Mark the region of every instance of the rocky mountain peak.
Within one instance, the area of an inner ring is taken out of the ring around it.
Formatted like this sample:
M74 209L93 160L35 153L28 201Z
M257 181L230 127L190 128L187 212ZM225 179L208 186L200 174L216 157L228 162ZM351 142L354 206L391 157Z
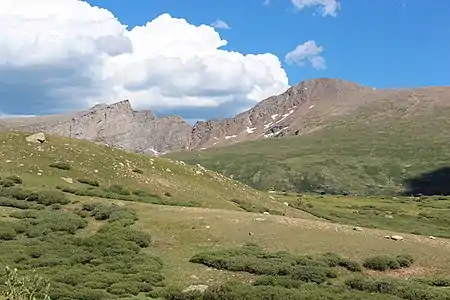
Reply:
M318 108L321 113L326 113L341 101L345 102L341 95L359 93L364 90L371 90L354 83L338 79L319 78L299 83L291 87L284 93L262 101L252 108L239 114L234 118L229 118L213 122L199 122L194 125L191 145L192 149L199 149L222 145L226 145L243 141L261 138L277 137L286 135L301 134L313 129L307 125L308 121Z
M68 114L4 120L0 130L15 130L50 133L74 138L90 140L100 142L129 151L154 155L176 150L186 149L189 143L191 128L187 123L176 117L158 119L151 110L139 111L134 111L128 99L112 104L98 104L85 111Z

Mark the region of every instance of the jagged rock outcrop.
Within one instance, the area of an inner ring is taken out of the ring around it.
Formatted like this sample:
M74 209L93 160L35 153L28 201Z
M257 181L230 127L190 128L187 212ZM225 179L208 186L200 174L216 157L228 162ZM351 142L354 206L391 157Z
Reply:
M168 117L158 118L150 111L133 111L129 101L125 100L111 105L99 104L86 111L69 114L37 117L33 118L21 118L4 120L0 128L34 132L41 132L100 142L129 151L154 155L188 148L189 143L191 126L178 117Z

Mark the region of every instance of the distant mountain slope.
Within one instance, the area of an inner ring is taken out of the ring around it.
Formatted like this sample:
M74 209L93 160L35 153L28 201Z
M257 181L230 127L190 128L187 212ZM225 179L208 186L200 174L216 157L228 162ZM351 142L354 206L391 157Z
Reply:
M134 111L128 100L109 105L103 104L97 105L86 111L38 117L0 119L0 131L11 130L54 133L69 137L91 140L118 147L128 151L153 155L185 150L201 150L213 147L225 146L245 141L295 135L303 135L322 128L332 121L353 113L358 108L383 99L415 101L411 98L411 94L422 94L434 100L441 98L440 93L447 93L437 88L432 88L409 90L379 90L338 79L320 78L302 82L290 88L283 94L271 97L259 103L254 107L234 117L215 121L198 122L192 127L180 118L175 116L158 118L150 111Z
M360 98L340 95L340 103L334 99L316 99L316 104L324 108L314 122L313 113L304 113L306 120L298 117L288 125L295 129L294 124L309 124L309 132L298 136L275 139L264 139L196 152L170 153L168 157L181 159L189 163L199 163L260 189L285 189L295 191L321 191L333 193L354 193L358 194L397 193L410 190L420 194L420 189L411 185L420 181L424 187L434 185L434 194L446 193L449 189L444 188L445 181L438 186L428 178L435 178L434 171L450 164L450 87L435 87L410 90L402 90L370 91L364 88L355 88L354 91L366 96ZM428 173L416 180L409 180L424 173ZM442 181L443 174L439 174L440 179L432 179ZM326 108L326 103L330 103L330 108Z

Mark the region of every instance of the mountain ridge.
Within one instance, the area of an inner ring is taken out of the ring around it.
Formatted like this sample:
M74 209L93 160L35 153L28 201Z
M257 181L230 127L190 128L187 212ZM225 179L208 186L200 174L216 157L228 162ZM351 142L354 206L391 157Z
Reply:
M324 128L334 120L350 114L362 106L387 98L397 99L399 101L417 101L417 95L424 95L437 101L445 95L450 93L450 87L422 87L410 89L377 89L341 79L323 78L315 78L298 84L287 89L284 93L267 98L248 110L240 113L234 117L217 120L200 121L191 126L179 116L170 116L158 117L150 110L134 111L129 100L124 100L111 104L98 104L86 110L44 116L0 119L0 131L15 130L33 132L41 132L94 141L117 147L127 151L152 155L161 155L172 152L202 150L214 147L226 146L246 141L268 138L302 135Z

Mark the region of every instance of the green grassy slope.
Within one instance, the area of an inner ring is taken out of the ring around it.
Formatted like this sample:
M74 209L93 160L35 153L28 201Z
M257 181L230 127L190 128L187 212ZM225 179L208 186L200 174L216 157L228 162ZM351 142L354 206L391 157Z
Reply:
M196 166L186 166L180 162L134 154L85 141L63 138L56 136L47 136L48 141L43 144L28 144L25 139L27 135L23 133L1 133L0 138L0 176L15 174L20 176L28 187L53 189L57 187L66 191L76 192L80 195L92 196L99 195L109 197L144 201L154 203L184 206L196 206L242 210L235 202L239 202L259 210L270 210L290 214L281 204L271 200L266 195L214 172L204 170ZM90 186L77 180L98 181L100 187ZM111 186L116 189L118 185L126 190L114 193L109 190ZM63 178L70 178L74 183L68 183ZM71 166L69 170L64 170L65 164ZM62 164L62 166L51 167L52 164Z
M24 134L8 133L0 139L1 168L0 195L0 295L9 289L4 286L4 266L18 267L20 275L31 275L33 271L51 282L50 299L203 299L207 300L232 299L342 299L410 299L449 299L450 241L403 233L403 242L384 238L406 228L394 222L384 228L353 230L353 226L344 226L315 218L302 211L289 196L266 195L209 172L193 175L199 169L166 160L131 154L86 142L49 136L48 143L27 145ZM204 296L180 292L191 284L205 284L209 286ZM310 213L321 217L333 215L335 205L324 207L314 204ZM440 223L425 223L423 228L437 233L446 226L442 218ZM305 216L305 218L262 214L262 209L277 209L291 216ZM406 203L401 207L405 213L414 214L417 206ZM350 218L344 207L341 217L349 224L361 220ZM342 205L358 205L360 200L344 197ZM423 204L443 206L447 203L433 198ZM382 207L374 199L375 210L384 211ZM394 218L402 219L398 211L393 211ZM376 225L376 217L366 219ZM71 184L60 177L73 179ZM204 207L181 207L186 204ZM250 243L261 246L243 246ZM292 203L288 208L284 201ZM373 268L385 268L379 272Z
M289 190L298 192L319 190L332 193L382 194L403 192L405 188L405 181L427 172L432 172L450 164L450 153L448 149L450 145L450 110L448 106L425 103L414 104L385 100L363 107L354 114L326 124L316 124L324 127L303 136L260 140L238 144L232 146L195 152L171 153L166 156L179 159L191 164L200 163L206 167L220 172L259 189ZM440 193L440 189L445 189L444 184L434 186L425 180L426 188L434 190L423 193ZM446 174L440 174L441 181L445 181Z

